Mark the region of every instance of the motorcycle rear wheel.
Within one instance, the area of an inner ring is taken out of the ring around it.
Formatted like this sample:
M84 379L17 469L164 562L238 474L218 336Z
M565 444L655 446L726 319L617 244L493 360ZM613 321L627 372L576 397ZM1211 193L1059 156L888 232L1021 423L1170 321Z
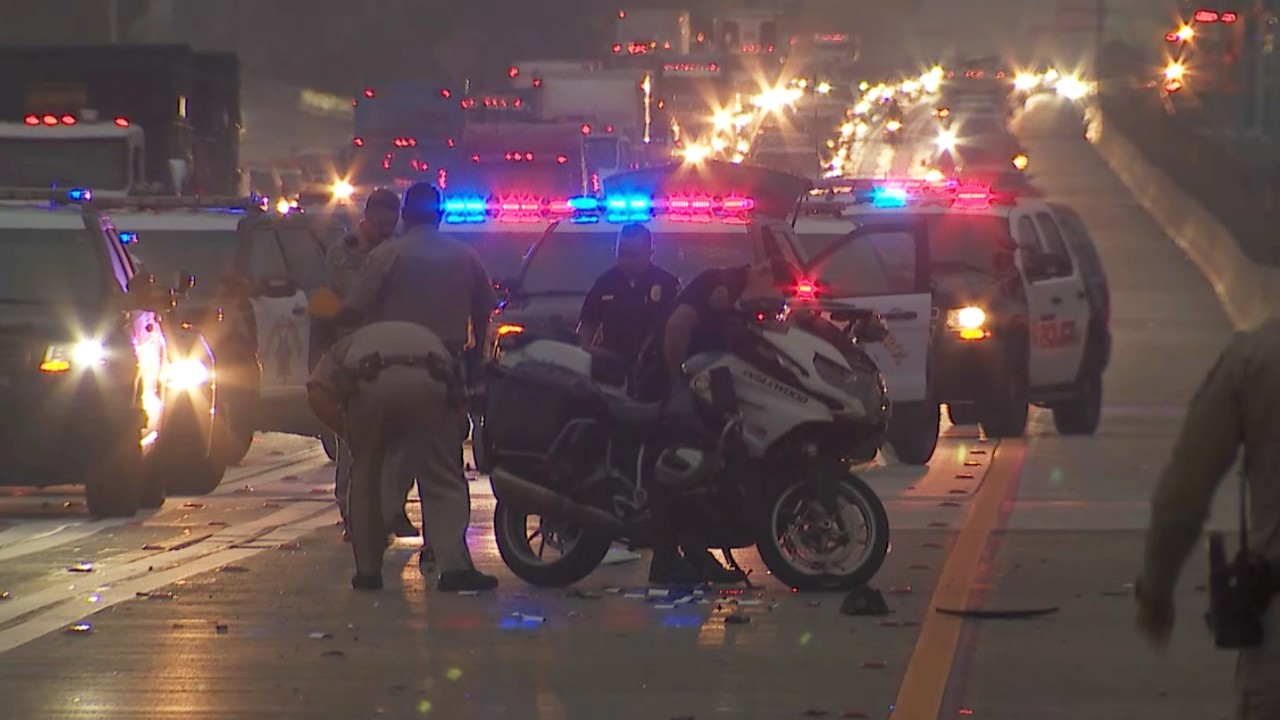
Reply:
M494 524L495 541L503 561L515 575L529 584L540 587L565 587L584 579L599 566L612 544L611 536L597 530L562 521L554 521L524 512L498 500L495 507ZM549 561L544 559L544 552L548 547L558 552L559 558ZM530 520L536 524L537 530L530 534Z
M833 519L823 508L816 491L816 484L802 478L783 486L764 504L757 547L763 561L777 579L792 588L806 591L843 590L866 584L880 569L888 553L890 530L886 511L879 497L863 480L850 472L833 479L839 515ZM847 510L854 510L860 519L857 527L850 528ZM855 555L855 561L850 566L836 561Z

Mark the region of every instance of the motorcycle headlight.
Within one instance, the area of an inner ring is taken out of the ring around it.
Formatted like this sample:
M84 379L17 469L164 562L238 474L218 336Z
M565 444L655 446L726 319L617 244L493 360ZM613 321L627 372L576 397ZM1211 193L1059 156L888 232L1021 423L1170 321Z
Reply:
M195 359L189 359L169 363L164 373L164 381L167 387L172 390L192 390L208 383L211 378L211 373L208 367L202 361Z
M978 340L987 337L989 333L985 327L986 317L985 311L974 305L961 308L948 310L946 321L947 328L958 333L962 340Z
M80 369L90 368L102 365L106 359L106 349L100 341L92 340L84 340L76 343L56 344L47 347L39 367L42 372L51 373L60 373L69 371L73 368Z

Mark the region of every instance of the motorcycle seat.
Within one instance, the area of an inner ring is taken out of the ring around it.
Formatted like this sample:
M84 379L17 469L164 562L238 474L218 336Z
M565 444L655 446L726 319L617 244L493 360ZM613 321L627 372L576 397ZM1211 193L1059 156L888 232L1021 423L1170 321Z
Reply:
M654 424L661 419L663 412L661 403L645 403L626 400L619 400L609 403L608 409L610 417L621 425L636 427Z

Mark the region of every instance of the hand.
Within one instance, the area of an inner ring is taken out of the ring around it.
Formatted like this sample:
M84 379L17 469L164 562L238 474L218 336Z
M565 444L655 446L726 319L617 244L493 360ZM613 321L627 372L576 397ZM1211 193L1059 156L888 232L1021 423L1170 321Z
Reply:
M1163 652L1169 643L1176 617L1175 609L1171 598L1151 598L1143 592L1141 580L1135 583L1135 597L1139 606L1135 624L1153 650Z

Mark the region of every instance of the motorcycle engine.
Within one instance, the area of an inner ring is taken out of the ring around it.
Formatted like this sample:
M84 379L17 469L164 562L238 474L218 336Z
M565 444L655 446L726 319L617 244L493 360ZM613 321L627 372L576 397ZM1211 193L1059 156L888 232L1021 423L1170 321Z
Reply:
M663 451L658 457L654 471L654 477L657 482L668 487L691 487L703 481L711 473L712 459L709 454L692 447L672 447Z

